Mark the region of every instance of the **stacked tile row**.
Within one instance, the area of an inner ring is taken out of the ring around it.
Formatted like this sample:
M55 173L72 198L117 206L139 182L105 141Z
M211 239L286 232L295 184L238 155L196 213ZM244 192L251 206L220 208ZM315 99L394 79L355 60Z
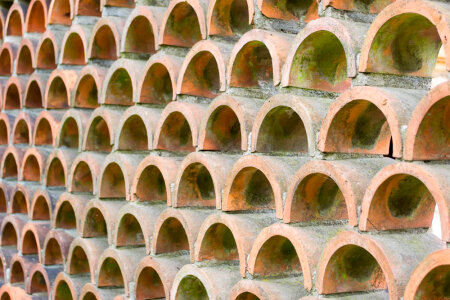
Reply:
M450 299L450 186L450 4L445 1L411 0L302 0L210 0L33 0L0 3L0 109L0 222L0 299L322 299Z

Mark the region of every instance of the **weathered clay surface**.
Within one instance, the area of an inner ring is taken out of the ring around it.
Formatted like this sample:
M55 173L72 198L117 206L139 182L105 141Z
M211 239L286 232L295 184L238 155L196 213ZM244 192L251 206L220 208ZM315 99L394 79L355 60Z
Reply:
M194 299L266 300L331 299L450 299L450 3L444 0L0 0L0 300L17 299L91 300L96 299Z

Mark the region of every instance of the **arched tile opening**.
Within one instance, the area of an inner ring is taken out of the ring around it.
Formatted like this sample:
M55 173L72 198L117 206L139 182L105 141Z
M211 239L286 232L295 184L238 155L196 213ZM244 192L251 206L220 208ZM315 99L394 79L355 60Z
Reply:
M122 169L117 163L112 162L105 168L102 175L101 180L99 195L100 198L126 198L126 194L125 179Z
M216 223L209 227L205 234L201 243L198 258L200 261L205 260L209 260L226 261L233 262L237 264L239 263L239 255L237 246L235 238L231 230L224 224Z
M280 235L271 236L267 241L266 240L260 249L256 258L253 271L253 275L260 277L280 277L299 276L302 271L302 267L298 255L294 246L288 238Z
M94 193L93 188L93 178L91 170L89 166L86 162L82 161L80 161L76 167L72 176L72 192L75 193L88 193L92 194Z
M47 243L46 245L44 257L45 257L44 265L61 265L65 262L64 261L62 254L61 247L57 240L55 238L51 238Z
M65 187L66 176L64 167L60 159L56 158L54 158L51 162L47 170L46 179L46 185L49 187Z
M216 206L216 198L214 182L212 177L208 169L202 164L197 162L191 164L184 169L177 190L177 206L212 206Z
M188 238L185 230L181 222L177 218L171 217L164 221L159 230L157 237L155 253L157 254L164 253L169 253L181 251L188 251L190 250Z
M152 25L149 19L144 15L137 15L131 22L128 28L125 39L124 45L123 52L127 52L143 54L152 54L156 52L155 36ZM146 32L145 37L140 33Z
M65 119L63 125L62 123L59 139L59 147L65 147L74 149L78 149L79 147L79 137L78 124L74 118L72 117L68 117L70 118Z
M55 226L56 228L71 229L76 229L76 217L74 209L72 205L69 201L64 201L60 206L56 213L56 217Z
M108 233L108 228L104 217L101 211L97 208L91 208L86 215L83 234L83 237L107 237Z
M34 205L33 206L32 216L32 220L47 220L49 221L51 216L50 209L47 200L44 196L40 195L35 201Z
M256 152L293 152L308 153L308 138L304 123L295 110L287 106L278 106L269 111L264 118L259 128L256 145Z
M116 244L117 247L124 247L122 246L128 247L145 246L145 238L140 224L136 217L131 214L124 214L120 220L118 227L117 237Z
M83 41L79 34L73 31L66 39L65 44L63 48L63 52L62 63L70 65L86 65L85 52L85 46Z
M123 288L125 284L121 269L117 261L113 257L108 257L103 261L101 266L99 270L98 281L98 286L101 287L119 288Z
M72 22L73 12L72 2L69 0L53 0L50 5L49 10L49 23L53 24L70 25L71 25Z
M199 17L193 7L187 2L178 2L172 9L169 14L165 19L166 23L162 26L162 37L161 35L162 44L183 47L191 47L198 41L202 39L202 31Z
M252 29L253 17L254 11L253 2L244 0L218 0L216 1L211 1L208 14L209 28L209 35L219 35L226 36L241 35Z
M191 129L188 121L185 117L181 112L176 111L169 114L165 120L161 128L159 140L157 144L158 149L173 151L187 151L192 152L196 149L193 146L193 139Z
M258 5L263 15L269 18L282 19L280 20L298 21L300 20L306 22L319 18L318 11L318 3L313 0L300 0L302 1L294 0L259 0Z
M136 285L136 298L137 300L165 298L165 293L164 286L160 277L156 270L150 267L145 267L140 273L137 280Z
M101 116L96 116L90 124L87 134L86 142L85 146L85 150L94 151L110 152L112 149L109 129L108 124Z

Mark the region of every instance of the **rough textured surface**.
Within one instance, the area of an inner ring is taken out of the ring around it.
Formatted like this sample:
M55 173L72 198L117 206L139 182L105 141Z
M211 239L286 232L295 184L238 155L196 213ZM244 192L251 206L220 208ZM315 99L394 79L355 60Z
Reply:
M110 300L115 299L228 299L232 300L365 299L450 299L450 45L450 4L445 0L0 0L0 299Z

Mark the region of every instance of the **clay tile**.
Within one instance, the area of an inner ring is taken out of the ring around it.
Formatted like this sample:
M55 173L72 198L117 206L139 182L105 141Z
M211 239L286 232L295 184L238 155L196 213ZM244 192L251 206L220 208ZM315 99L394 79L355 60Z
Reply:
M146 206L142 205L137 205L130 203L123 206L117 216L115 228L114 245L117 247L137 247L144 246L146 249L150 250L150 241L153 235L156 221L165 206L159 205Z
M400 299L406 284L415 266L427 255L434 251L443 247L442 243L431 234L406 234L402 233L387 235L365 235L352 231L343 231L333 238L324 249L320 258L316 279L317 291L321 294L331 294L349 292L383 290L389 293L389 299ZM410 251L413 246L415 251Z
M0 75L7 76L8 76L12 75L13 71L14 61L16 57L17 53L17 45L9 43L10 42L4 42L1 47L0 50Z
M28 114L22 111L16 116L14 123L11 138L12 136L12 144L16 145L19 144L32 145L32 137L34 129L34 125L36 116L33 114Z
M78 110L72 109L66 111L62 117L59 128L56 138L56 146L62 148L68 148L77 150L81 151L82 147L83 137L85 133L87 123L88 123L89 116L86 112Z
M47 146L54 147L58 144L56 144L57 135L59 131L61 120L63 116L63 111L41 111L35 120L35 124L33 136L33 144L36 146Z
M326 17L311 22L296 36L286 59L286 63L283 68L282 83L283 86L289 86L335 92L341 92L351 86L351 77L355 77L357 72L357 56L360 51L362 40L368 28L365 24L352 22ZM328 52L328 56L323 54Z
M198 146L199 150L213 150L225 152L231 151L232 152L246 151L249 146L249 135L251 132L251 128L258 111L263 102L257 99L232 96L226 94L222 94L215 99L209 106L202 119L199 136Z
M95 300L108 299L121 300L125 300L118 295L118 293L117 289L106 289L97 287L95 284L91 283L86 283L81 290L80 296L79 299L84 300L90 300L88 299Z
M3 36L23 36L25 28L24 23L25 16L27 11L27 4L23 3L16 2L10 7L7 16L5 24Z
M380 12L369 28L361 51L359 72L368 72L430 77L435 65L439 50L442 45L446 54L446 62L447 70L450 70L450 45L449 40L450 32L448 8L447 3L437 3L419 0L411 1L395 1ZM420 39L420 43L416 42Z
M99 176L102 165L100 164L105 160L105 155L98 153L86 153L86 152L78 155L73 162L71 167L68 187L68 191L72 193L87 193L97 195L98 191L98 180L96 180Z
M207 23L208 35L217 35L228 36L244 34L247 31L252 29L254 13L254 5L253 1L243 0L238 1L220 0L209 1L207 13Z
M7 279L6 277L8 268L8 264L10 260L10 252L5 249L6 250L0 250L0 283L2 286L6 284L7 283ZM0 294L1 296L1 292Z
M2 282L2 284L0 288L0 297L6 299L4 300L13 299L14 295L12 290L11 290L13 287L6 283Z
M48 79L48 75L35 73L29 77L24 96L23 102L23 106L27 108L43 108L44 104L45 92L46 84Z
M61 53L59 57L59 64L76 65L83 65L87 64L88 60L88 43L90 39L91 33L91 28L86 25L74 24L65 34L62 43Z
M86 283L85 277L77 277L68 275L64 272L60 272L54 281L53 285L52 293L55 300L66 300L69 296L72 299L77 299L80 294L82 286Z
M54 193L48 193L44 190L38 190L35 194L32 201L31 206L29 213L31 220L50 220L51 216L51 211L56 201L57 196L54 195Z
M259 9L265 17L291 21L301 21L308 22L315 19L319 18L318 9L318 2L309 0L298 3L292 1L288 1L284 2L277 0L258 0L257 5Z
M227 180L224 189L224 195L222 201L222 210L226 211L247 210L257 210L266 209L275 210L277 218L282 218L283 212L283 194L287 192L288 187L294 174L300 166L308 161L306 158L278 157L247 155L239 159L228 174Z
M396 1L394 0L379 0L371 2L364 2L356 0L324 0L321 5L325 8L329 6L340 10L355 11L359 12L375 14L379 13L388 5Z
M171 0L164 14L161 24L159 37L160 39L160 44L183 47L191 47L198 41L206 38L206 19L205 12L209 1L203 0Z
M176 275L174 279L170 294L172 299L228 299L229 293L233 286L240 278L239 273L234 271L230 266L214 267L201 267L191 264L182 267Z
M303 165L294 176L287 193L283 219L286 223L297 222L323 221L327 222L341 220L348 220L350 226L357 226L358 222L358 214L364 194L373 176L381 169L395 161L387 158L372 158L368 159L354 159L334 161L314 160Z
M405 129L415 106L424 95L424 91L418 91L388 88L379 88L367 86L352 88L341 94L336 101L332 103L323 121L319 136L318 147L319 151L328 152L359 153L370 154L381 154L396 157L402 157L402 147L405 136Z
M52 24L70 25L72 24L73 14L73 0L51 0L51 2L49 8L49 23Z
M142 160L137 167L131 189L131 201L158 203L167 203L168 207L172 205L172 186L174 185L178 171L179 166L181 162L181 158L153 156L148 156Z
M198 236L195 245L195 253L194 257L197 262L208 260L218 261L236 262L239 264L239 269L241 276L245 276L247 267L247 258L251 250L252 245L260 231L265 227L270 225L276 221L272 214L229 214L221 213L219 214L210 214L205 220L199 230Z
M88 274L89 280L90 282L95 283L95 273L98 267L99 259L104 251L108 246L107 240L98 238L92 239L93 238L87 239L78 237L71 242L67 256L66 271L69 275L79 276L84 274Z
M36 32L41 33L45 32L47 24L47 3L50 1L40 0L31 0L26 16L25 23L25 32Z
M53 214L55 206L60 195L60 191L47 190L39 188L35 192L31 201L30 209L29 214L29 218L32 220L42 220L49 221L54 218Z
M100 177L98 177L98 187L99 189L98 194L99 198L123 198L129 200L131 199L131 185L135 175L136 169L143 157L136 154L128 154L114 153L109 155L104 159L100 173Z
M194 262L194 247L201 225L208 215L208 212L200 210L167 208L157 218L151 244L151 254L175 253L173 252L182 253L187 250L190 255L191 262Z
M53 31L47 30L41 37L39 43L37 47L35 58L36 65L32 67L39 69L56 69L58 61L59 45L61 45L63 36L62 32L57 31Z
M231 291L229 299L234 300L259 299L276 299L281 300L298 299L307 293L299 285L298 279L284 279L275 281L263 280L255 280L243 279L236 283Z
M26 290L29 295L38 294L39 297L46 296L50 296L51 289L51 285L54 281L59 272L62 271L62 267L58 268L44 266L39 263L35 263L31 269L29 275L26 285Z
M175 207L192 206L205 207L212 207L221 208L222 194L229 171L233 166L238 157L231 155L221 155L195 152L187 155L180 166L175 185L175 197L172 205Z
M0 113L0 145L8 145L10 142L11 126L10 119L6 113Z
M77 77L77 73L73 70L69 70L57 69L52 72L47 82L46 90L45 94L44 107L48 109L67 109L70 104L70 100L73 88L74 88Z
M115 133L117 129L115 125L116 120L120 120L121 115L123 111L114 108L104 107L99 107L91 113L89 121L87 124L86 131L84 135L83 144L83 150L87 151L91 151L110 152L114 144Z
M257 278L270 278L297 277L302 275L305 289L311 290L313 286L313 279L320 255L328 240L339 232L343 228L338 226L333 226L295 227L284 224L274 224L263 229L256 238L249 255L248 264L248 272Z
M86 66L80 71L74 90L74 94L72 100L71 106L79 108L88 108L93 109L99 107L99 100L103 85L103 81L106 74L107 70L99 66Z
M6 182L2 182L1 184L0 182L0 213L6 213L8 209L8 202L10 198L10 196L13 190L13 186L12 186Z
M103 0L101 1L105 4L102 5L109 6L122 7L131 8L135 7L135 1L137 0Z
M404 158L407 160L446 160L450 159L450 149L447 141L448 125L446 125L446 112L450 106L450 80L433 88L417 105L412 114L408 124L408 128L406 134L404 150Z
M129 106L133 105L135 97L137 93L138 84L137 81L142 69L142 65L139 61L127 59L119 59L112 64L105 77L101 95L98 103L105 104L122 105Z
M52 230L47 233L44 243L41 263L45 265L64 265L67 260L68 250L69 252L69 247L74 237L64 231L60 230ZM52 280L52 284L55 282Z
M158 25L161 23L165 8L153 6L150 7L138 6L130 13L124 26L123 35L121 41L121 52L143 54L148 54L146 55L154 54L159 48L159 29ZM141 34L145 31L145 35Z
M182 260L172 259L174 258L155 257L145 256L139 263L136 269L134 277L134 282L136 283L135 290L135 294L136 300L140 300L158 298L164 298L169 299L170 290L175 276L179 269L187 262Z
M160 109L149 108L138 106L132 106L125 111L122 116L119 123L118 130L114 147L115 150L121 150L136 151L140 150L144 151L153 149L153 133L161 113Z
M206 109L205 105L200 104L177 102L171 102L163 110L154 134L154 148L162 150L186 152L186 151L193 152L198 142L198 135L201 119Z
M20 236L22 229L26 222L26 220L24 217L17 215L8 215L3 218L1 225L1 232L0 230L1 238L1 245L3 249L10 246L16 249L16 250L20 250Z
M7 12L7 8L3 7L0 7L0 39L2 39L3 40L5 36L4 35L5 21L5 17L8 11Z
M17 178L20 173L20 168L22 161L23 156L25 151L21 148L17 148L13 146L8 146L4 152L2 158L1 166L2 174L2 178Z
M86 16L101 17L104 3L103 2L105 1L89 0L75 0L75 14L78 15Z
M176 99L176 84L180 68L182 63L182 58L161 53L157 53L150 58L146 64L139 80L137 94L135 101L141 103L162 104L166 104Z
M23 255L37 255L40 261L41 260L41 256L44 243L46 235L50 229L50 225L46 222L35 222L31 223L25 224L22 230L21 237L21 243L20 250Z
M107 288L109 287L122 288L127 296L130 295L130 290L129 283L133 280L135 267L144 256L146 252L140 248L123 249L123 250L108 248L102 254L98 261L96 275L97 273L97 286Z
M55 228L72 229L76 229L80 230L79 226L82 222L81 217L83 213L86 206L90 199L88 195L75 195L70 193L64 192L59 197L56 202L53 209L54 215L52 219L52 226Z
M48 187L58 187L65 188L68 181L69 171L71 167L73 161L77 154L77 152L70 150L61 150L57 149L52 152L49 156L46 162L45 173L43 180L43 184Z
M423 259L413 272L406 287L404 295L404 300L410 300L419 298L426 299L443 299L447 296L445 279L448 275L450 262L450 249L445 249L434 252Z
M80 218L81 222L80 229L80 235L85 238L98 237L106 238L111 245L113 241L113 232L115 228L115 224L120 208L127 202L121 201L103 201L96 199L92 199L85 207L83 213Z
M396 163L385 167L374 176L364 195L362 206L359 226L361 230L384 230L418 228L430 228L432 223L436 204L439 211L442 241L450 241L450 222L448 213L450 204L449 194L447 191L448 181L450 177L450 173L448 169L445 165L434 165L428 166L423 164L401 163ZM409 199L406 204L403 199Z
M227 69L227 82L230 87L245 87L249 88L270 85L276 86L280 83L282 67L286 59L290 46L290 41L292 37L286 34L280 33L274 33L267 31L258 29L254 29L245 33L234 46L232 51Z
M11 259L10 266L10 283L25 287L26 279L28 278L30 271L34 264L38 263L37 257L29 256L20 256L18 253L13 255Z
M26 294L26 291L20 286L12 285L8 284L4 284L0 289L0 297L1 297L6 300L13 299L29 299L26 297L30 297Z
M177 94L185 94L209 98L213 98L226 89L226 63L228 62L231 51L231 45L207 40L203 40L196 43L187 54L181 67L177 82Z
M26 86L26 78L21 77L11 76L6 83L3 92L3 104L2 106L4 110L22 109L23 101L23 93Z
M34 67L36 64L35 59L36 47L39 40L31 39L22 39L22 40L19 46L18 51L16 62L16 74L20 75L25 74L30 74L34 72Z
M274 152L278 153L295 152L305 154L312 156L317 152L316 147L318 132L331 100L325 99L302 97L286 94L278 94L265 101L254 119L252 133L251 150L254 152Z
M115 60L119 57L120 53L120 37L122 34L124 24L124 20L120 18L116 17L106 17L100 19L95 25L92 31L90 38L88 50L88 58L92 59L96 59Z
M18 183L11 192L10 195L8 211L11 214L23 214L27 215L31 211L30 209L32 198L35 193L40 187L36 185L25 185Z

